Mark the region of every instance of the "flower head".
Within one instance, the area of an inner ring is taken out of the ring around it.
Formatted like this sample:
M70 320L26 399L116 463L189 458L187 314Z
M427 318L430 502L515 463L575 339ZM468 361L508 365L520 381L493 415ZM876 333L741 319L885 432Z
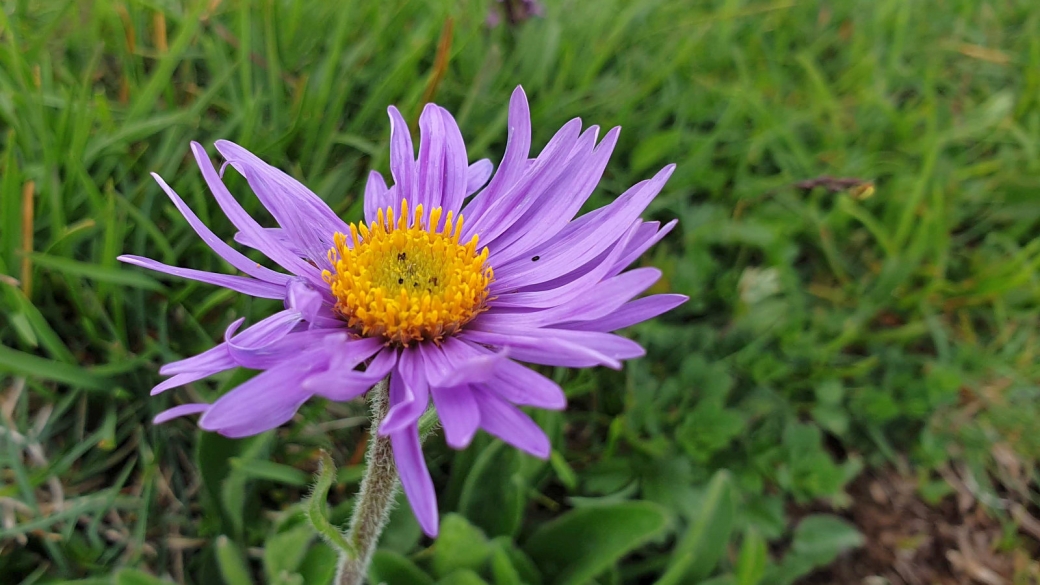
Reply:
M244 275L218 274L170 266L138 256L120 256L121 261L259 297L283 300L284 309L241 331L242 319L229 326L222 343L201 354L162 366L161 374L172 376L152 389L154 394L239 366L263 371L210 404L193 402L172 408L155 417L157 424L185 414L200 414L199 427L233 437L252 435L285 424L313 395L341 401L356 398L389 374L390 410L377 431L390 438L403 487L425 533L436 535L438 519L434 489L419 445L418 422L432 398L450 447L465 448L479 428L535 456L547 458L551 448L545 434L518 406L562 410L567 402L559 385L517 362L569 367L612 366L644 354L639 344L611 332L659 315L687 300L683 295L665 294L636 298L661 276L656 268L625 269L676 225L642 221L639 216L664 185L673 165L637 184L603 208L575 217L598 183L620 132L615 127L597 145L598 127L581 130L580 119L565 124L535 158L530 158L531 126L526 96L519 87L510 99L507 149L496 174L487 159L470 164L456 121L443 108L428 104L420 119L421 140L417 158L405 122L396 108L390 107L392 187L372 171L364 193L365 222L348 225L309 189L234 143L218 140L217 151L242 175L280 227L262 228L233 198L201 145L192 142L192 152L219 206L238 230L235 240L264 254L286 272L260 266L213 234L158 175L152 175L204 242Z

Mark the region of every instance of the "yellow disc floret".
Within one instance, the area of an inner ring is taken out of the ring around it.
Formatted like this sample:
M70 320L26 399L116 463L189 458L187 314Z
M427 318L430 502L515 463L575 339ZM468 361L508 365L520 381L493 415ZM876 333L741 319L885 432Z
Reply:
M442 228L438 228L442 215L442 208L432 208L427 219L420 204L409 218L407 201L402 201L400 218L395 219L393 209L379 210L373 225L350 224L350 235L336 233L329 255L334 271L324 270L323 275L337 300L335 310L365 337L381 337L389 343L405 346L423 340L438 342L457 331L463 325L485 309L493 271L486 263L488 253L487 248L478 251L476 234L468 243L459 243L463 222L461 215L453 221L452 212L448 212Z

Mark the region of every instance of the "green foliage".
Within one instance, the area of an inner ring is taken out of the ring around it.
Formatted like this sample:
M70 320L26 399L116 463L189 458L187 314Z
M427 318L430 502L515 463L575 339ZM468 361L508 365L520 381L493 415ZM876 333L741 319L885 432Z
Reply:
M491 2L166 1L155 3L45 1L4 3L0 20L0 502L16 519L0 528L0 583L330 583L336 554L302 525L300 503L323 448L343 467L315 511L335 526L345 521L358 478L363 405L309 402L292 425L242 441L197 431L191 421L149 424L158 411L187 400L211 400L253 374L240 370L151 398L159 364L206 350L239 317L255 323L279 305L123 266L114 257L128 252L199 270L230 270L198 238L148 176L159 172L217 234L231 242L233 227L214 205L188 155L189 140L233 139L304 182L345 218L358 218L365 175L388 167L386 105L396 104L413 123L427 94L456 114L473 158L502 157L509 91L522 83L531 100L535 151L570 117L625 130L602 182L586 208L602 205L669 162L679 166L647 217L680 225L642 260L665 273L654 292L684 292L692 300L673 313L625 332L647 347L647 357L614 371L549 371L568 391L567 412L535 414L554 441L550 462L536 461L484 436L457 454L432 435L426 449L441 503L443 535L425 540L402 498L371 567L373 582L421 583L791 583L863 542L859 532L835 515L787 516L802 505L847 507L846 485L866 466L909 464L925 501L937 502L951 491L934 471L950 464L971 471L981 498L1029 493L1040 451L1036 348L1040 202L1040 57L1035 36L1040 16L1036 3L950 0L942 8L896 0L837 3L736 0L545 1L546 15L515 26L486 27ZM1000 485L994 453L1014 453L1026 483ZM265 218L242 178L228 171L226 179L247 210ZM436 48L449 17L453 33L445 71L434 72ZM853 177L868 183L848 187L820 177Z

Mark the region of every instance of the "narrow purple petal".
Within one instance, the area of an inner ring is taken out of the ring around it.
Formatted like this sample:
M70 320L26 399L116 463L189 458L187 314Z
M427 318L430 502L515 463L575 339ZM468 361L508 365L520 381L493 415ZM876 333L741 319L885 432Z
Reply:
M335 354L328 370L311 376L304 380L303 387L319 395L334 401L348 401L365 392L388 375L397 364L398 356L398 350L393 348L382 348L369 363L363 372L353 369L356 364L344 368L344 363L336 361Z
M450 336L439 348L432 344L424 344L420 346L426 370L426 378L431 386L449 387L485 381L491 378L498 364L506 355L501 352L493 352L478 346L472 346Z
M379 433L384 436L400 430L417 421L427 408L429 400L429 388L425 375L423 358L417 348L404 348L401 352L397 367L392 373L390 381L390 398L391 406L379 429Z
M464 449L472 440L480 424L480 414L472 391L467 384L455 387L431 388L431 392L438 415L445 432L445 438L448 445L455 449Z
M390 156L390 166L396 189L396 199L391 205L395 213L395 217L399 216L401 199L407 199L410 204L415 196L416 174L416 167L413 145L407 124L396 107L390 105L388 109L391 125Z
M288 279L288 275L279 273L258 264L241 253L235 250L209 230L171 187L156 173L151 173L152 176L203 241L221 257L242 272L261 280L274 283L283 283Z
M221 433L226 436L234 438L257 434L276 427L290 420L298 409L313 393L302 388L301 381L312 371L325 365L319 360L311 359L315 356L302 354L254 377L218 399L199 421L200 428Z
M495 290L505 290L547 281L567 273L598 256L601 252L614 243L637 221L639 216L664 185L674 169L674 165L668 165L652 179L638 183L611 204L580 217L569 224L553 239L532 251L541 259L537 262L532 262L525 257L511 263L495 268Z
M650 267L643 267L626 272L603 281L588 290L588 294L580 296L558 306L534 312L510 313L500 312L483 314L477 317L475 323L480 329L493 330L500 326L542 327L561 322L572 321L591 320L606 316L648 288L661 277L661 270Z
M187 403L165 410L154 417L153 424L161 424L178 417L205 412L211 405L207 403Z
M439 113L439 108L434 104L428 103L424 108L419 120L420 136L420 142L417 166L417 177L418 187L416 195L410 203L416 206L421 205L428 212L432 209L441 205L445 174L444 164L445 142L445 130L442 118Z
M598 130L598 126L592 126L581 135L569 155L567 167L555 181L540 192L532 194L539 199L524 216L516 220L509 231L497 240L492 256L494 262L503 264L518 256L526 256L526 251L556 235L575 215L591 194L603 173L619 133L617 127L610 132L599 147L594 148Z
M491 176L494 170L494 166L489 159L481 159L470 165L467 170L466 197L475 193L483 187Z
M237 365L253 369L267 369L286 359L286 353L277 349L271 350L270 347L285 338L303 319L298 311L285 310L270 316L250 328L251 332L249 339L240 340L232 338L243 320L236 321L225 331L224 344L231 358ZM306 348L320 341L320 339L312 339Z
M571 152L579 136L581 123L580 119L573 119L563 126L543 149L534 163L509 190L495 200L481 216L464 227L462 240L466 240L473 234L479 234L481 245L490 245L532 206L538 199L535 195L543 192L555 182L567 168L570 159L566 154Z
M496 371L494 378L482 385L490 389L504 399L514 404L522 406L529 406L551 410L564 410L567 402L565 394L560 386L548 378L531 369L510 360L503 360Z
M644 222L640 230L642 232L644 227L648 227L653 229L653 233L645 236L641 233L637 233L627 245L624 256L617 260L612 267L608 275L612 276L619 273L645 253L651 247L657 243L667 235L677 225L678 221L674 219L657 231L656 227L660 222Z
M389 435L398 473L405 493L412 509L424 533L432 538L438 535L438 512L435 490L425 462L419 439L417 424L413 424Z
M243 209L230 193L215 170L203 147L198 142L192 142L191 147L204 178L218 204L230 220L256 247L260 251L273 261L292 273L303 277L317 286L325 286L320 271L267 234L261 226L250 216Z
M321 292L302 279L296 278L287 283L284 304L285 308L299 312L304 320L311 323L315 321L322 309L324 298Z
M564 323L557 326L564 328L578 330L607 332L614 331L648 320L666 312L682 304L688 300L688 296L676 294L660 294L634 300L624 305L619 309L604 317L593 320Z
M281 284L257 280L253 278L221 274L171 266L143 257L131 255L120 255L117 260L130 264L170 275L215 285L241 293L260 298L279 299L284 297L285 286Z
M297 256L303 257L305 252L295 247L295 244L291 241L282 228L261 228L264 235L264 241L273 240ZM235 233L233 239L238 243L247 247L259 250L259 246L264 245L253 240L249 234L240 231Z
M492 315L499 308L511 307L542 308L554 307L575 299L586 293L605 278L621 256L625 253L626 245L638 228L634 225L613 247L603 253L601 257L589 262L578 270L549 281L535 285L526 290L514 292L503 292L490 302Z
M389 189L383 177L378 171L372 170L369 174L364 193L364 212L366 222L371 223L377 220L377 210L386 208L394 203L388 199Z
M513 331L506 333L469 329L457 335L462 339L480 344L496 347L508 348L511 357L521 361L543 365L570 367L589 367L601 365L620 370L621 365L618 359L596 349L568 339L564 339L557 335L558 330L530 329L520 329L524 334Z
M453 116L445 108L438 107L444 134L444 156L443 171L444 175L442 191L441 205L445 213L449 211L456 217L460 214L464 199L467 195L469 176L467 163L468 159L465 143L460 130Z
M551 450L550 441L542 429L524 413L492 392L478 389L473 393L479 409L481 427L490 434L521 450L539 458L547 459Z
M511 96L508 114L508 132L506 148L501 164L488 186L471 200L462 211L468 226L472 226L480 220L492 204L512 188L528 167L528 160L531 143L531 120L527 98L522 88L518 86ZM464 227L463 240L468 240L476 231Z
M255 194L272 214L298 249L304 250L308 259L318 263L327 262L326 252L332 247L332 235L337 231L344 232L348 227L319 197L289 175L264 162L246 149L230 141L218 140L215 144L217 149L233 167L245 176Z

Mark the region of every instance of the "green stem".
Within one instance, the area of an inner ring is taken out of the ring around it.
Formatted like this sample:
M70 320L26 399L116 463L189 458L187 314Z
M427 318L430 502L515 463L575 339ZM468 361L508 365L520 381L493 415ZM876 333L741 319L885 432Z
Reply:
M388 377L373 387L368 393L372 417L369 443L366 456L366 467L346 538L355 554L341 553L336 585L362 585L366 582L369 564L378 543L379 537L387 522L394 502L399 481L389 437L378 436L377 429L389 410Z

